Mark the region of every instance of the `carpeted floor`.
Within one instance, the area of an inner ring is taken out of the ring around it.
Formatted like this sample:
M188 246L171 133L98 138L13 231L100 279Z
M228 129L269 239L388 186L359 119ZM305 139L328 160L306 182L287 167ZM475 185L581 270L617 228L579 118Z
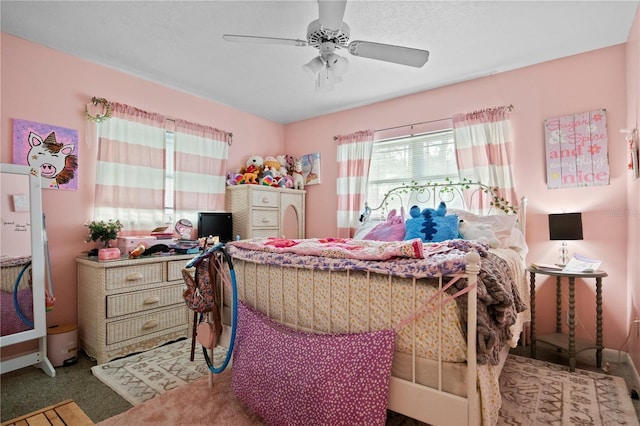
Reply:
M240 403L228 394L232 394L230 373L214 376L213 388L208 388L208 380L200 378L207 370L185 366L184 359L189 350L189 343L185 341L93 368L93 373L137 407L105 421L100 425L141 424L157 423L168 424L199 424L205 420L203 410L214 418L228 419L233 425L256 424L256 418ZM503 401L499 424L540 425L544 424L571 425L606 425L615 424L638 425L635 409L629 397L625 380L619 377L580 370L570 373L566 367L529 358L510 355L499 380ZM387 425L407 425L419 423L390 412ZM224 356L223 352L216 355L220 361ZM205 365L201 358L196 365Z
M84 353L79 352L78 362L74 365L56 368L56 378L50 378L37 368L29 367L1 375L1 395L0 406L1 422L59 402L66 399L73 399L94 422L100 422L124 412L133 407L130 403L103 383L91 373L91 369L95 366L95 362L88 358ZM632 389L636 386L633 371L615 351L605 351L604 361L608 368L609 374L626 378L628 388ZM567 355L539 345L537 358L556 363L561 371L567 371ZM594 351L586 351L578 355L578 368L602 373L602 370L595 367ZM413 426L421 424L410 419L390 413L386 426ZM511 354L529 357L529 347L513 349ZM638 400L632 400L636 410L636 420L640 414L640 404ZM619 400L631 401L628 395L622 395ZM170 396L174 390L164 392Z

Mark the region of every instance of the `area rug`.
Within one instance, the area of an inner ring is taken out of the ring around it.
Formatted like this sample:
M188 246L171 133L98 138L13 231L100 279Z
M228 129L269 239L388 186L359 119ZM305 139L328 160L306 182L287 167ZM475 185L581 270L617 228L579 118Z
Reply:
M638 425L639 422L624 379L620 377L595 373L577 369L573 372L569 372L566 366L557 365L529 358L510 355L500 377L500 386L502 398L502 405L499 424L520 425Z
M92 367L92 373L99 379L134 406L142 403L158 395L170 390L192 382L206 375L209 370L206 364L202 353L201 346L197 345L193 362L190 361L191 339L186 339L156 348L152 350L129 356L103 364ZM218 347L214 353L214 365L220 365L226 353L226 349Z
M498 425L626 425L639 426L638 420L623 378L580 370L570 373L566 367L511 354L505 364L500 380L501 391L503 400ZM100 426L138 425L143 424L166 425L191 425L210 424L235 426L262 425L261 420L250 412L234 397L231 385L231 372L228 368L222 374L214 375L210 386L205 362L195 362L195 371L188 375L190 379L200 373L199 377L186 386L179 385L177 379L160 380L160 369L151 367L154 363L161 364L146 357L145 362L150 366L142 368L130 368L137 363L132 362L128 369L136 372L149 369L157 371L159 377L149 380L154 375L144 374L140 380L132 373L120 371L119 376L129 377L137 393L159 395L125 412L101 422ZM386 425L419 426L423 423L389 412ZM185 344L174 346L177 364L189 364L190 341ZM103 371L118 371L117 367L111 368ZM123 391L108 385L122 395ZM127 383L127 379L112 382ZM146 386L150 388L145 392L140 389ZM204 365L204 369L197 367Z

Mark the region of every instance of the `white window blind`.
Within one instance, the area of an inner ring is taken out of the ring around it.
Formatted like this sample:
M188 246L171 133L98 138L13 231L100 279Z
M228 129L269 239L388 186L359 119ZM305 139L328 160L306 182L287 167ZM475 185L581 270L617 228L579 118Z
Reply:
M368 180L367 199L370 207L375 208L382 202L385 193L396 187L411 183L444 182L447 178L458 181L458 170L456 160L452 130L445 130L406 137L375 141L374 143ZM390 204L390 208L396 207Z

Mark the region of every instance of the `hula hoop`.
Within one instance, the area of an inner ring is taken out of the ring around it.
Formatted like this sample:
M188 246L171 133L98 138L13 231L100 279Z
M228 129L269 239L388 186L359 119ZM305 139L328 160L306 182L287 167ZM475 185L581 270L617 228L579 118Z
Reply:
M232 300L232 316L231 333L229 345L225 358L221 366L215 367L208 353L208 349L202 345L202 348L205 360L210 371L215 374L219 374L225 370L231 359L233 351L237 325L237 288L235 271L233 265L232 259L224 249L224 245L220 243L215 245L202 254L195 258L187 264L187 268L195 265L203 258L211 255L216 252L221 252L225 261L229 267L229 273L231 278Z

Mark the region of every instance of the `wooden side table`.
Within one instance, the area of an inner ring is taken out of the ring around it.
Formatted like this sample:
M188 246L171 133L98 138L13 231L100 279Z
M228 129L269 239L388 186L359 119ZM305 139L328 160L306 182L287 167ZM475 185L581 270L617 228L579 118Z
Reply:
M605 271L599 270L591 272L566 272L559 270L540 268L530 266L526 268L530 275L531 347L531 357L536 358L536 340L548 343L560 349L567 350L569 357L569 366L572 373L575 369L576 364L575 355L580 352L589 349L596 349L596 362L598 368L602 366L603 335L602 326L602 278L609 276ZM596 343L580 339L576 339L575 334L575 278L595 278L596 282ZM536 337L535 316L535 274L540 274L556 277L556 332ZM567 278L569 287L569 302L568 309L569 335L562 334L561 295L561 278Z

